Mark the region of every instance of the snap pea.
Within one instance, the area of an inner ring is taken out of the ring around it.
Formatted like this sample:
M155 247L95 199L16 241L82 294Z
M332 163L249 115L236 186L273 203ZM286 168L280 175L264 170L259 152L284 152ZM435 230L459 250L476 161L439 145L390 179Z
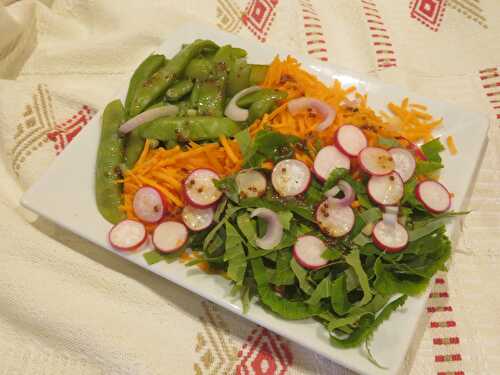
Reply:
M266 76L269 66L267 65L262 65L252 64L251 67L249 78L249 86L257 85L262 83L264 80Z
M213 66L211 61L207 58L202 57L198 57L191 60L187 66L184 74L186 78L194 80L195 79L203 80L204 79L208 79L212 71Z
M130 81L128 90L125 102L125 110L127 114L130 112L130 106L134 97L136 93L137 87L145 82L153 74L161 68L165 64L166 60L164 56L156 54L152 54L145 59L137 68L134 72Z
M288 96L286 92L272 89L263 89L258 91L253 92L242 97L236 102L239 107L246 108L250 107L253 103L262 100L271 100L276 101L284 99Z
M252 124L256 119L261 118L264 114L272 112L273 110L277 108L277 103L273 100L260 100L255 102L250 106L249 111L249 115L247 121L248 124Z
M251 68L247 63L245 59L236 59L232 65L228 75L227 83L226 92L228 96L233 96L245 88L249 87L249 79Z
M112 223L116 223L126 218L125 213L120 208L122 201L121 195L122 186L116 182L121 177L120 166L123 161L124 153L124 140L119 134L118 130L120 126L125 120L125 110L120 100L115 100L108 104L105 109L102 116L101 135L97 155L95 181L95 194L97 207L99 211L105 219Z
M209 40L197 40L185 47L178 53L164 66L155 73L147 80L142 84L137 87L136 93L132 101L131 106L130 115L134 116L140 113L152 102L159 97L181 76L189 62L203 50L208 49L217 49L218 47L215 43Z
M199 83L196 101L196 106L199 114L203 116L214 116L219 117L223 115L224 107L224 101L225 79L222 77L216 79L216 78L204 80Z
M163 117L142 125L138 129L140 135L144 138L152 138L164 141L181 141L192 140L197 141L218 139L219 135L232 136L241 131L240 126L230 119L223 117L201 116L194 116L192 117Z
M191 91L193 87L193 83L191 80L187 79L185 80L181 80L177 82L168 89L167 89L165 97L168 101L175 101L179 100L184 96L191 92Z

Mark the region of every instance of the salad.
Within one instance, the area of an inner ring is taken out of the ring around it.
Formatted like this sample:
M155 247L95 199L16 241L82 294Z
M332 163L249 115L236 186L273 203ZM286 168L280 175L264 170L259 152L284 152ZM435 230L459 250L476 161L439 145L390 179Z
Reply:
M197 40L185 46L171 59L155 54L148 57L133 74L125 102L114 100L104 110L96 170L96 203L103 217L114 224L109 233L109 243L119 251L142 251L147 263L180 261L229 280L234 294L239 294L245 311L253 300L274 314L286 319L316 319L329 333L332 345L343 348L355 347L367 342L377 327L411 296L422 293L437 270L444 270L452 248L445 230L446 221L460 213L450 211L452 195L439 180L439 171L443 166L440 154L445 149L439 138L433 138L432 131L443 122L430 116L425 106L404 100L400 104L388 103L388 111L375 112L355 87L343 88L338 80L327 86L305 70L293 57L275 58L270 65L253 65L246 62L246 51L229 45L219 46L210 40ZM451 152L457 152L450 137L447 141Z

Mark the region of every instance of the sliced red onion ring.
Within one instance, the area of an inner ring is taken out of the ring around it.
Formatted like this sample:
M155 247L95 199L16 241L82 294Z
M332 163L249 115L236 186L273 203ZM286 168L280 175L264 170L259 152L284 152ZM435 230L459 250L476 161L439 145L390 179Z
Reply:
M288 102L288 108L289 112L293 115L304 110L308 109L312 109L319 113L323 117L323 121L316 126L317 131L322 131L328 128L334 121L336 116L336 112L330 105L323 101L316 99L308 97L302 97L300 98L294 99Z
M348 206L354 201L355 197L355 192L351 185L344 180L340 180L333 188L324 193L328 197L339 206ZM334 198L341 190L345 196L342 198Z
M154 120L161 117L172 116L176 115L178 112L178 107L173 105L166 104L165 106L150 109L143 112L122 124L119 129L120 133L125 134L130 132L139 126L143 124Z
M267 230L265 235L260 238L256 238L256 245L263 249L268 250L272 249L280 243L283 236L283 227L281 223L277 214L271 210L266 208L256 208L251 212L251 217L259 217L267 221Z
M233 97L228 104L224 112L225 116L235 121L244 121L248 119L249 113L248 109L241 108L237 105L237 101L242 97L253 92L261 90L262 88L258 86L252 86L242 90L235 95Z

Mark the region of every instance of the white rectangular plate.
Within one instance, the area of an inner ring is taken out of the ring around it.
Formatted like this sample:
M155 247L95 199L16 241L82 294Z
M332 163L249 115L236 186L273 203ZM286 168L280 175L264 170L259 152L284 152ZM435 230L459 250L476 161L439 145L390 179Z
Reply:
M130 255L114 251L105 240L110 226L98 213L94 198L94 172L97 148L99 141L101 116L97 115L86 127L74 142L53 163L44 175L22 197L22 205L88 240L93 242L114 253L258 324L276 332L344 366L363 374L394 374L398 372L410 343L427 298L427 293L418 298L410 298L402 310L395 313L376 333L372 346L373 353L379 362L389 368L385 370L376 367L370 363L360 348L345 350L333 348L329 343L327 332L322 326L313 320L301 321L287 321L270 314L254 303L247 314L243 316L240 302L229 296L230 285L226 279L203 273L196 268L188 268L177 262L170 264L161 262L149 267L140 253ZM203 26L188 24L170 35L167 40L157 51L168 56L174 55L183 43L188 43L198 38L211 39L220 44L232 44L247 50L249 61L256 63L270 63L277 53L282 57L293 54L302 62L304 67L329 85L336 78L345 86L356 85L361 91L369 93L369 102L374 108L383 109L389 101L399 101L406 96L417 102L427 105L434 116L444 118L445 122L440 135L453 135L460 152L451 158L448 153L444 153L445 168L442 174L443 181L454 194L454 209L463 208L481 160L486 141L488 122L484 116L464 111L458 107L413 95L404 89L388 85L304 56L298 56L288 51L278 50ZM448 228L455 233L457 225ZM126 95L125 89L118 96Z

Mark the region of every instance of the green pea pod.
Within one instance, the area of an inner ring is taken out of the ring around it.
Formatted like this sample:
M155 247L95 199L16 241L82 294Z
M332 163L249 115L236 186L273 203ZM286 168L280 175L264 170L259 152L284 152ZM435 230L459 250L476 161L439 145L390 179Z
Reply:
M252 64L251 67L249 79L249 86L257 85L262 83L264 80L266 76L269 66L267 65L262 65Z
M184 74L186 78L194 80L196 79L201 80L207 79L209 78L213 68L212 63L208 58L199 57L191 60L187 66Z
M251 67L247 63L245 59L237 59L233 63L228 75L227 83L226 92L228 96L233 96L245 88L249 87L249 78Z
M222 77L217 79L209 79L199 82L196 104L197 109L199 114L203 116L212 116L219 117L223 116L224 106L224 99L225 79Z
M249 111L249 116L247 122L249 125L259 118L261 118L264 114L272 112L273 110L277 108L277 103L273 100L260 100L255 102L250 106Z
M181 141L192 140L197 141L218 139L219 135L232 136L241 131L241 127L233 121L224 117L200 116L192 117L163 117L142 125L138 129L140 135L144 138L152 138L164 141Z
M127 114L130 113L130 106L134 97L136 93L137 87L145 82L153 74L161 68L165 64L166 60L163 55L158 55L154 54L147 57L137 68L134 72L130 81L126 99L125 104L125 109Z
M272 89L264 89L257 91L253 92L242 97L236 102L239 107L246 108L250 107L255 102L263 100L271 100L276 101L285 99L287 97L287 93L285 91L281 91Z
M126 218L125 213L120 208L122 201L122 185L117 183L117 180L121 178L120 166L123 161L124 155L124 140L119 134L118 130L120 126L125 120L125 110L120 100L115 100L107 105L102 116L101 134L96 163L95 188L96 203L99 211L105 219L112 223L116 223Z
M183 73L189 62L203 50L208 49L217 49L218 47L215 43L209 40L197 40L184 48L171 59L168 63L155 73L145 82L137 87L136 93L132 101L130 113L133 117L140 113L152 102L163 94Z
M167 90L165 96L168 101L175 101L179 100L184 96L190 93L193 87L193 83L191 80L185 79L187 80L181 80L176 83Z

